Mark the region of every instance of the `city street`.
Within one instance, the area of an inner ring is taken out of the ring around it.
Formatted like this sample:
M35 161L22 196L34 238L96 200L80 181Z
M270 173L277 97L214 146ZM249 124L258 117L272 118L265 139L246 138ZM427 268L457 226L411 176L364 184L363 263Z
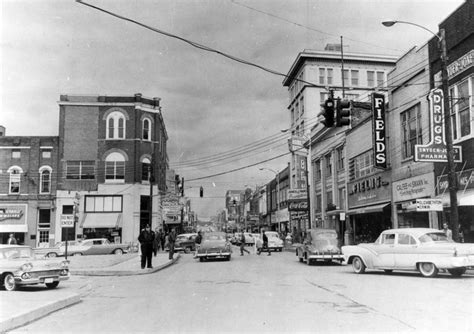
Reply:
M256 255L249 246L250 255L241 256L235 247L231 261L210 261L202 263L194 259L191 254L184 254L176 265L153 274L147 275L120 277L84 277L76 276L60 287L64 289L72 289L81 293L82 302L15 330L12 333L65 332L215 332L272 332L333 331L337 332L370 331L384 332L433 331L472 332L474 328L472 319L474 276L471 271L461 278L454 278L447 274L440 274L437 278L427 279L416 273L393 273L369 272L363 275L353 274L351 266L331 265L307 265L299 262L294 253L288 252Z

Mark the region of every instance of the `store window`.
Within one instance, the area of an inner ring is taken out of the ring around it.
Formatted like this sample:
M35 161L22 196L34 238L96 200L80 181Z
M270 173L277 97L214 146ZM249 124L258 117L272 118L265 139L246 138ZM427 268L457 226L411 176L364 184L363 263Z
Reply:
M340 171L345 169L344 163L345 153L345 147L343 146L341 146L336 149L337 163L337 170Z
M400 114L401 129L402 149L402 159L412 158L414 154L414 149L416 144L422 144L422 134L421 117L420 104L417 104L408 110Z
M106 213L118 212L122 212L123 202L123 197L120 195L113 195L109 196L105 195L85 195L85 205L84 212L89 213L101 213L108 212Z

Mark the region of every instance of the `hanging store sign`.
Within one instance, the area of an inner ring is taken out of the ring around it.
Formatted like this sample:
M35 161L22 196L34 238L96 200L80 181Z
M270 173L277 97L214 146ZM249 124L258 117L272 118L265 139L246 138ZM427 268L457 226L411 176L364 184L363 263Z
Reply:
M443 211L443 203L441 199L437 199L425 198L423 199L416 199L416 211L420 212L437 211Z
M374 163L374 167L383 169L387 169L387 151L385 135L385 128L386 124L385 117L385 97L383 94L373 93L372 96L372 104L373 135Z
M307 211L308 209L307 201L305 200L292 200L294 201L289 201L288 206L288 211Z
M428 96L430 107L430 125L431 131L430 142L425 145L415 145L415 155L414 160L418 162L447 162L447 148L445 140L444 123L444 105L443 90L436 88L431 90ZM461 146L453 146L454 162L462 162L461 150Z
M307 198L307 190L305 189L288 189L287 192L288 200L306 200Z
M74 215L62 214L60 218L60 223L61 227L74 227Z
M459 191L460 190L474 189L474 169L470 169L460 172L456 172L456 176L459 187ZM442 175L437 177L437 181L439 189L437 193L444 193L448 191L449 184L447 175Z
M393 198L394 202L400 202L423 197L428 197L434 195L434 172L421 175L394 182L393 182L392 186L393 194Z

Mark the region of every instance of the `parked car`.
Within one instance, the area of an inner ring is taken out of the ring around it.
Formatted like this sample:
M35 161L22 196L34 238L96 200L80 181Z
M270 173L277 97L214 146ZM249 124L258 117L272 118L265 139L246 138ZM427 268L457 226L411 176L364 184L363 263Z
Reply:
M16 290L20 286L26 285L45 284L47 288L51 289L57 287L60 281L67 280L70 276L68 266L69 262L64 260L48 259L41 258L36 256L34 251L30 246L8 245L0 245L0 271L1 283L5 290L10 291Z
M226 234L223 232L205 232L203 235L201 244L197 251L196 257L202 262L208 259L215 258L223 258L229 261L231 258L231 246L226 237Z
M187 233L185 234L181 234L177 235L174 248L175 251L184 251L186 252L195 251L196 247L195 242L196 236L197 238L197 233Z
M348 264L352 264L354 272L359 274L364 273L366 269L378 269L389 273L395 270L418 271L425 277L435 277L441 269L446 269L452 276L462 276L466 271L467 267L474 266L474 244L462 243L456 243L450 240L441 230L425 228L403 228L401 229L392 229L383 231L375 242L342 247L342 251Z
M309 265L311 265L313 261L321 261L330 262L334 261L342 263L344 258L340 248L338 246L337 231L330 229L321 229L317 228L308 230L307 237L303 244L297 247L296 254L300 262L305 262Z
M104 238L97 238L93 239L86 239L74 245L68 245L68 255L74 256L87 255L96 255L115 254L119 255L130 251L130 245L123 243L111 243L108 239Z
M272 251L279 251L281 252L283 248L283 240L280 239L279 234L278 232L274 231L266 231L265 233L268 239L268 248ZM254 237L257 244L257 251L261 250L263 246L263 236L262 234L258 234ZM266 251L266 248L265 250L262 251Z
M52 258L65 255L66 249L65 241L60 241L62 242L58 242L52 247L42 247L34 248L34 251L36 255L41 256L48 258ZM74 241L68 241L68 255L71 255L71 249L75 248L71 246L77 246L79 242L80 241L76 241L72 240Z

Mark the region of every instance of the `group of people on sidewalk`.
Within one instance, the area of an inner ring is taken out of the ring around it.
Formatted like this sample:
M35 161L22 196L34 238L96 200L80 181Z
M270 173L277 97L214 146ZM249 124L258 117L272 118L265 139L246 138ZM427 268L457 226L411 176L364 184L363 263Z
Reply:
M160 229L156 228L156 232L152 231L150 226L148 223L140 233L138 240L140 244L141 258L141 269L149 268L153 268L152 263L152 259L153 255L156 257L161 248L163 252L168 248L169 256L169 260L172 260L174 255L174 246L176 239L176 232L173 228L170 233L166 234Z

